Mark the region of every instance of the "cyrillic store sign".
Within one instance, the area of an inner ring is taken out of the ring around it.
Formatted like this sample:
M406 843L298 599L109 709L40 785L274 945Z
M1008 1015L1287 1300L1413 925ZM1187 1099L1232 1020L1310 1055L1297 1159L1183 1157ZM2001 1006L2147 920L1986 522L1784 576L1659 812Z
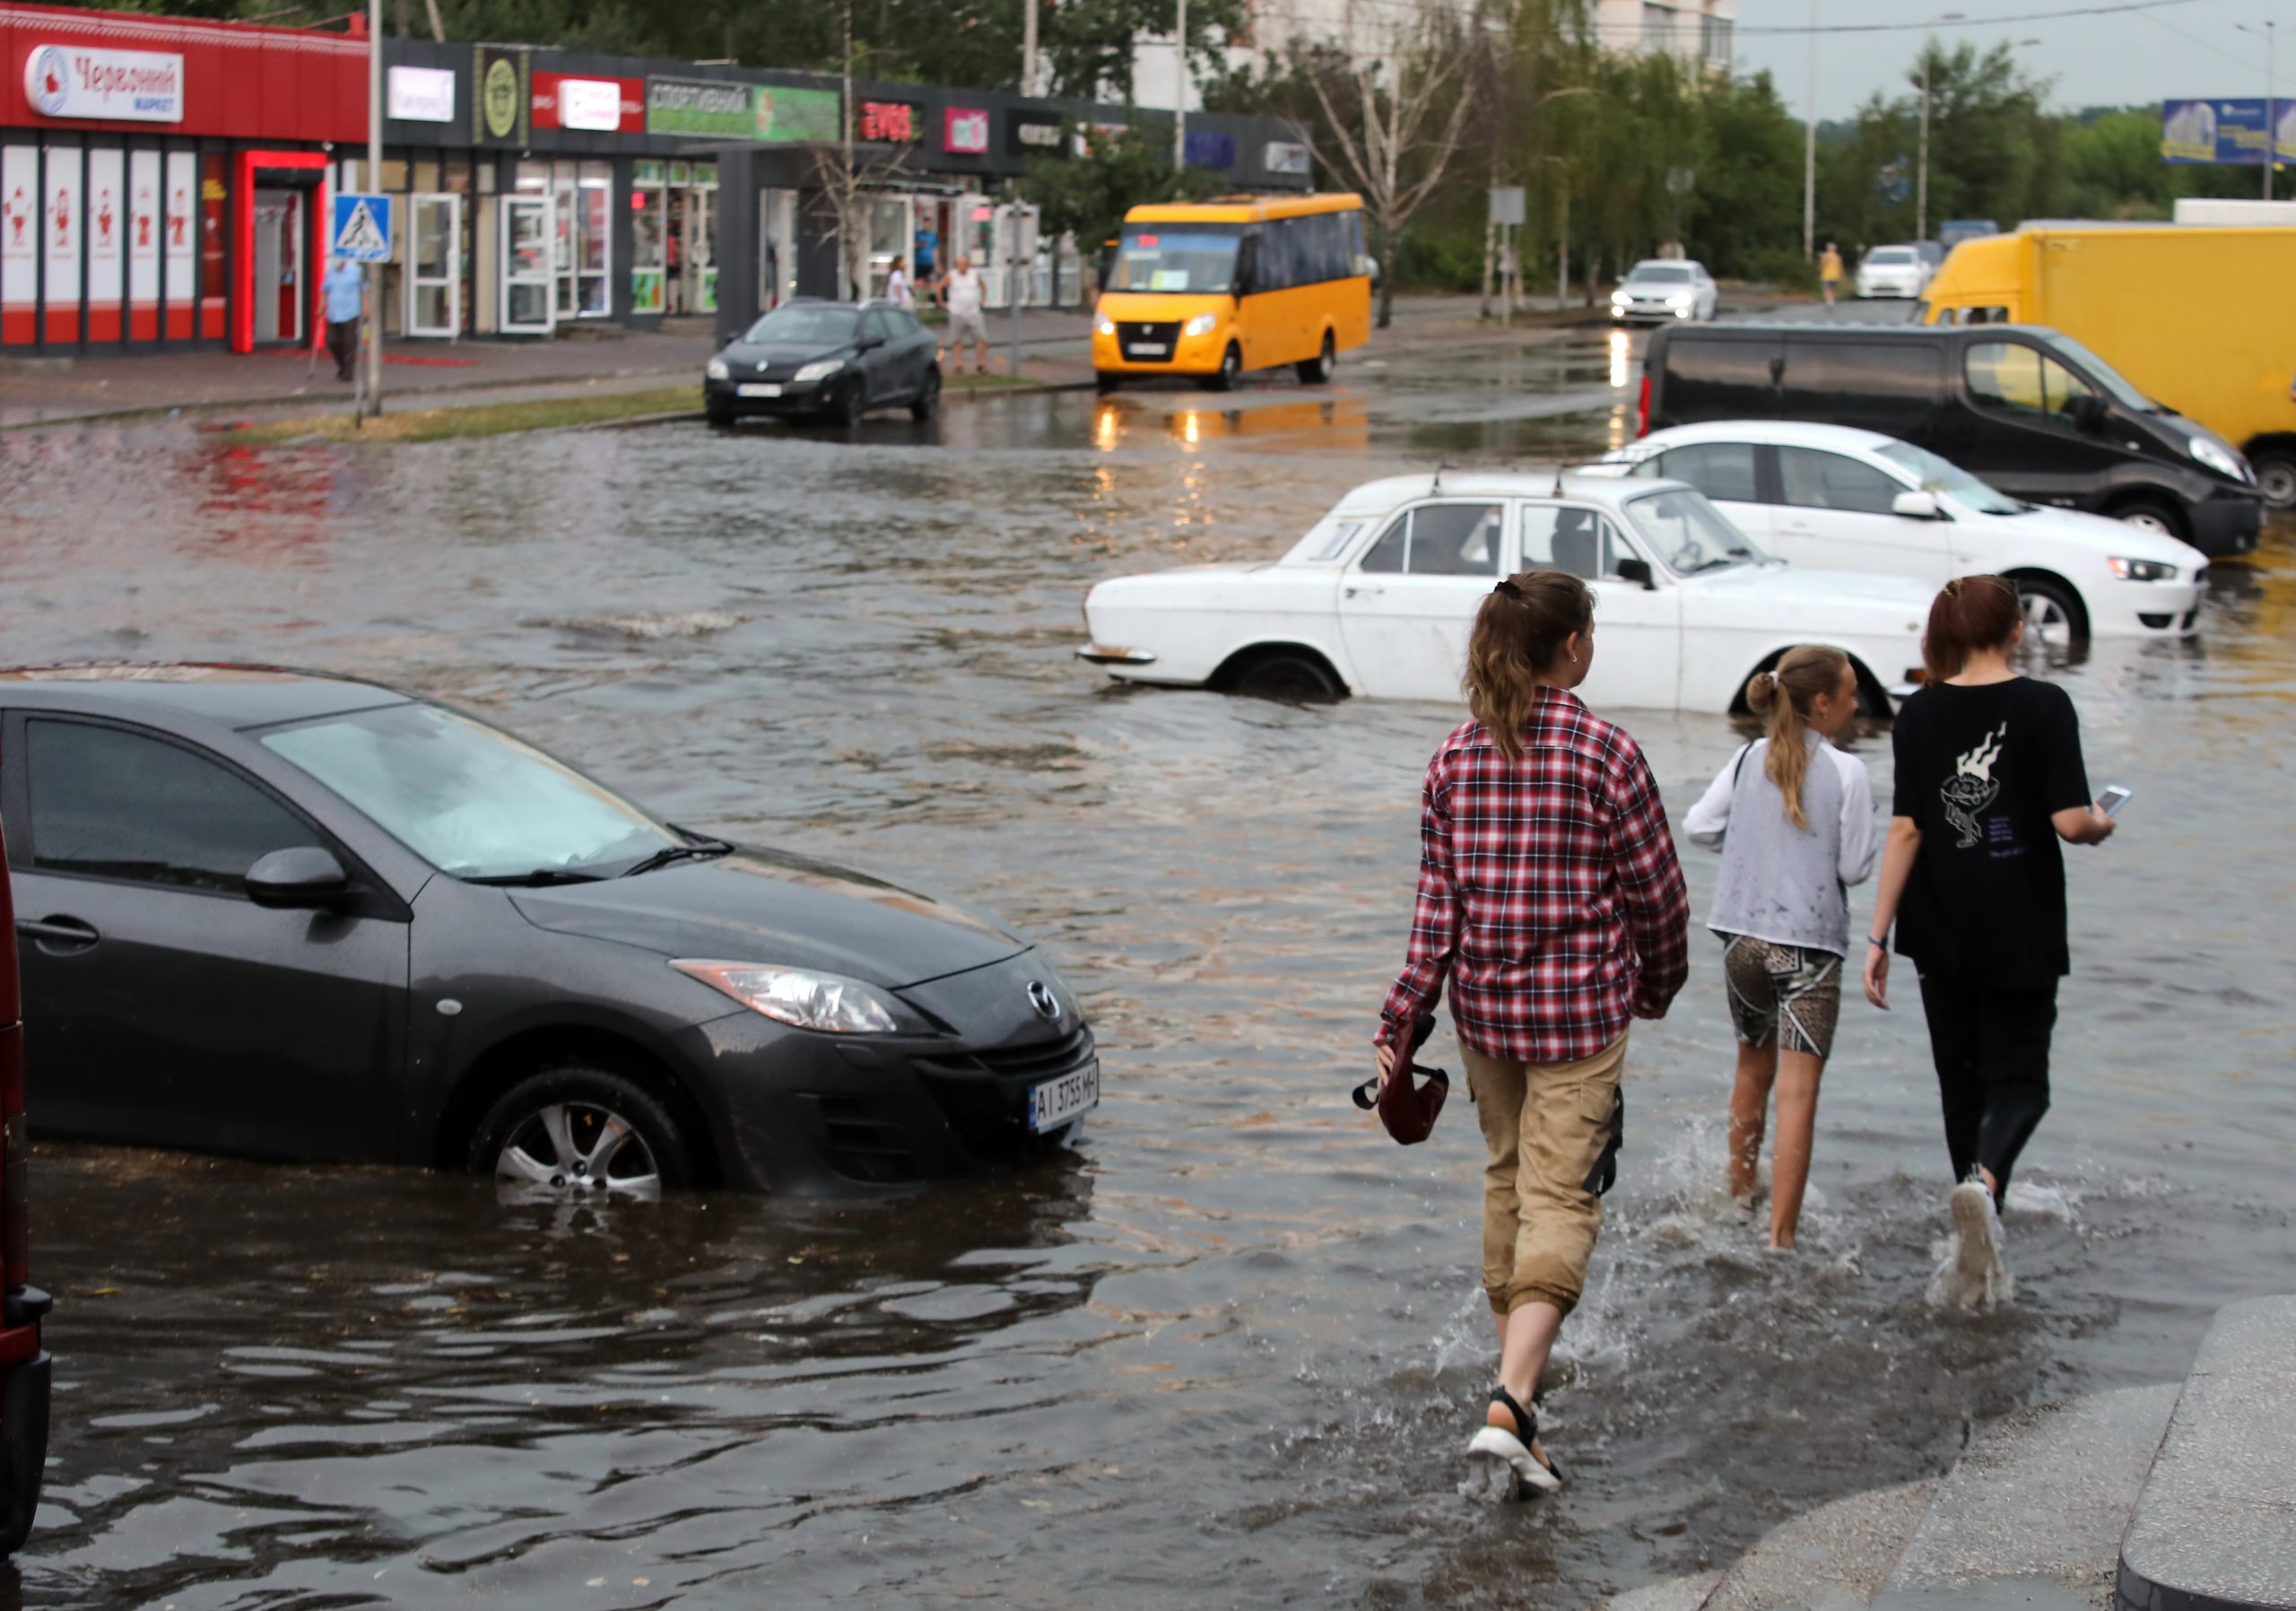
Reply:
M558 82L558 112L561 126L572 130L616 131L621 126L621 88L614 81L562 77Z
M34 110L44 117L179 123L183 118L184 71L181 55L91 48L57 44L35 45L26 57L24 80L27 100Z
M393 65L387 71L387 109L388 117L395 119L445 124L454 122L456 75L452 70Z
M748 84L720 80L693 80L657 76L648 78L646 126L648 134L777 143L827 142L840 136L839 94L836 91Z
M1057 113L1042 113L1011 110L1006 113L1005 151L1011 157L1060 156L1066 154L1067 148L1064 135L1064 118Z
M979 155L988 152L990 142L990 111L984 108L951 106L944 109L944 150L952 153Z

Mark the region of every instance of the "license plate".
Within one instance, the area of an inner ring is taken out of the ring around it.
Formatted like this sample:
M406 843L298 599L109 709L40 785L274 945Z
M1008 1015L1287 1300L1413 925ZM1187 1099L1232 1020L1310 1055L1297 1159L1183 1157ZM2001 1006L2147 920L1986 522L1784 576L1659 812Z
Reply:
M779 383L744 383L737 388L737 395L744 397L774 398L782 396L783 388Z
M1126 348L1126 355L1135 357L1161 357L1168 354L1168 347L1162 344L1135 344Z
M1031 1132L1039 1134L1059 1128L1096 1106L1099 1099L1099 1072L1097 1063L1074 1073L1031 1087L1029 1092L1028 1125Z

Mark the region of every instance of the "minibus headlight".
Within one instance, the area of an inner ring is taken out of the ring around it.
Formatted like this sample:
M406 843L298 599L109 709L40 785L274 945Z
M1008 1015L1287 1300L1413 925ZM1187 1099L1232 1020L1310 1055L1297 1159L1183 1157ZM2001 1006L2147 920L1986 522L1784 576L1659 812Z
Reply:
M1183 327L1183 335L1196 336L1211 333L1217 326L1217 315L1210 310L1197 314L1188 319Z
M2195 436L2188 440L2188 450L2196 462L2213 472L2231 479L2245 482L2249 479L2247 467L2238 457L2213 440L2204 437Z
M1097 335L1113 336L1116 333L1116 322L1108 315L1102 313L1096 316L1094 327Z

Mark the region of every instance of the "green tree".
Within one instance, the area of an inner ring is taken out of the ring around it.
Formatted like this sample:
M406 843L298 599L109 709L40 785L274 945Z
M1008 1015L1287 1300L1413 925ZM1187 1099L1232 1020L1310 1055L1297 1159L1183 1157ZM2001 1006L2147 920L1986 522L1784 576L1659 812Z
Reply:
M1090 155L1065 159L1044 157L1033 161L1020 185L1021 195L1040 208L1040 231L1048 237L1070 231L1088 259L1101 241L1114 235L1126 211L1133 206L1206 196L1220 188L1217 178L1196 169L1174 170L1171 161L1171 133L1169 120L1152 119L1144 124L1134 123L1111 135L1093 137Z

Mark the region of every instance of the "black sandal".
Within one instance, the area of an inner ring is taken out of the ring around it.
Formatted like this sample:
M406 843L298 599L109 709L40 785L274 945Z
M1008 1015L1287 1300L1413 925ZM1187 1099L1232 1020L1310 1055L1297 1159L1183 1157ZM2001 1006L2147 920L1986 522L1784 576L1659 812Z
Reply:
M1498 1459L1509 1466L1522 1482L1543 1493L1558 1490L1562 1481L1559 1466L1535 1454L1531 1447L1539 1432L1535 1415L1523 1406L1502 1385L1493 1389L1488 1402L1506 1407L1516 1425L1514 1433L1489 1424L1478 1431L1470 1443L1469 1454Z

